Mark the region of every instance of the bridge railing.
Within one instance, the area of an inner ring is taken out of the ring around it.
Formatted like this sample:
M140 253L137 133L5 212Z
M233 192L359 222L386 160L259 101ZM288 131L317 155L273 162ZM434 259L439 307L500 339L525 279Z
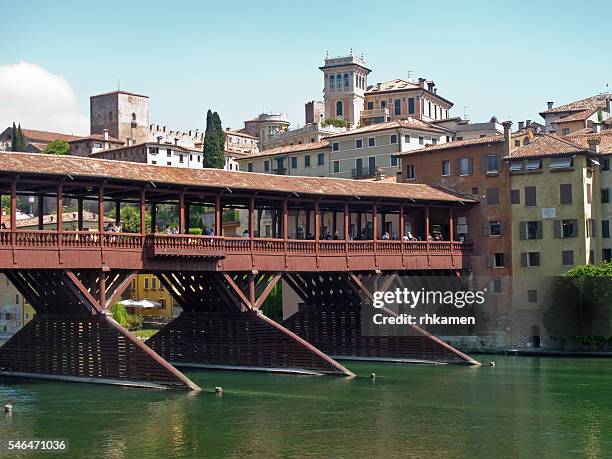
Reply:
M388 255L414 254L418 255L433 254L450 254L471 255L471 244L452 241L428 241L353 240L349 241L341 240L305 240L265 238L253 238L173 234L142 234L87 231L19 230L13 232L6 230L0 230L0 246L69 248L96 247L139 249L147 247L168 250L176 249L182 253L190 250L198 253L211 252L224 252L228 254L248 254L252 253L273 254L320 255L324 256L373 254Z

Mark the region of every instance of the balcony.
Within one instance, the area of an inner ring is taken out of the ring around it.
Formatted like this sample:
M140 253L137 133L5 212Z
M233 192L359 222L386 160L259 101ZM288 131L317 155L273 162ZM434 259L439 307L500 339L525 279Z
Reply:
M364 110L361 113L361 118L381 117L385 117L385 121L390 115L390 113L388 108L378 108L380 109Z
M356 179L368 178L376 176L376 173L377 167L364 166L364 167L359 168L355 168L351 170L351 178Z

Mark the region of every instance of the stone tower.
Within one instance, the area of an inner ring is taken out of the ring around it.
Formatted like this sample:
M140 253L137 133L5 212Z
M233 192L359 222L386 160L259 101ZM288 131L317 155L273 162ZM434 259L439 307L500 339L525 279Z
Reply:
M324 74L324 91L325 113L327 118L335 118L344 119L354 126L358 125L361 113L364 107L364 101L367 84L367 75L372 71L366 67L365 59L354 56L352 50L349 56L333 58L326 57L324 64L320 69Z
M149 115L148 96L144 96L120 90L90 97L90 134L103 134L106 128L110 136L117 138L127 144L130 138L132 144L147 142L149 132Z

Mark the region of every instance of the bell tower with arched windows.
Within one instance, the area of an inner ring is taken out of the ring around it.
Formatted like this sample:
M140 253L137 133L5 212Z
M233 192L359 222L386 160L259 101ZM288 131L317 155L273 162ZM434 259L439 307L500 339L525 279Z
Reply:
M366 67L365 59L354 56L351 49L350 56L331 58L326 56L324 66L320 67L324 74L324 88L325 118L335 118L344 119L354 126L358 125L361 113L364 108L364 99L367 86L367 75L372 71Z

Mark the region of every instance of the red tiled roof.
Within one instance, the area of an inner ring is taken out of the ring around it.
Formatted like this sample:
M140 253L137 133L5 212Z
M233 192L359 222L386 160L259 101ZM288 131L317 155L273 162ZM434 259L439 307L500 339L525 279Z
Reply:
M367 93L375 93L389 91L393 90L393 91L405 89L420 89L420 86L418 85L402 79L394 79L381 83L379 90L378 84L374 85L368 86Z
M40 142L50 142L54 140L62 140L67 142L79 139L83 137L71 135L53 132L47 131L43 131L28 129L22 129L23 133L28 140L33 143Z
M376 198L385 198L391 200L409 200L455 202L474 202L471 198L464 197L424 184L415 184L363 181L323 177L287 176L215 169L193 169L79 157L22 153L0 152L0 173L65 176L104 179L125 182L189 187L191 189L203 188L240 190L249 191L265 190L274 193L294 193L299 195Z
M257 138L244 132L243 131L243 130L229 130L224 131L226 135L228 134L251 139L257 140Z
M423 148L404 152L396 155L397 157L401 157L434 151L445 150L467 147L486 144L500 143L504 141L504 136L500 134L501 135L494 135L478 138L454 141L435 145L428 145Z
M527 144L512 151L510 155L506 159L533 157L562 156L573 154L588 153L588 146L586 149L574 142L563 137L547 134L539 134Z
M565 138L585 149L589 149L588 140L596 139L600 140L599 150L601 154L612 154L612 130L604 130L599 133L592 132L592 128L585 128L585 130L578 131L568 135Z
M95 140L104 141L104 135L100 134L92 134L84 137L80 137L74 140L69 141L68 143L72 143L82 141L91 140ZM108 136L107 142L112 143L116 143L123 144L124 142L118 139L111 136Z
M435 127L426 122L412 118L405 120L397 120L374 124L351 130L345 132L323 137L327 139L335 138L357 134L373 132L391 129L406 128L431 132L443 134L449 130L443 128Z
M560 124L568 122L579 121L583 121L587 119L595 113L596 109L588 109L586 110L580 111L567 116L561 118L553 122L553 124Z
M278 147L265 150L259 152L254 154L249 154L246 158L260 157L271 156L288 153L295 153L305 151L309 151L327 148L329 145L329 141L320 141L318 142L314 142L301 144L297 144Z
M600 107L604 107L606 98L611 96L608 94L600 94L576 101L556 107L540 112L540 115L544 117L545 114L551 114L555 113L568 112L583 111L589 109L594 110Z

